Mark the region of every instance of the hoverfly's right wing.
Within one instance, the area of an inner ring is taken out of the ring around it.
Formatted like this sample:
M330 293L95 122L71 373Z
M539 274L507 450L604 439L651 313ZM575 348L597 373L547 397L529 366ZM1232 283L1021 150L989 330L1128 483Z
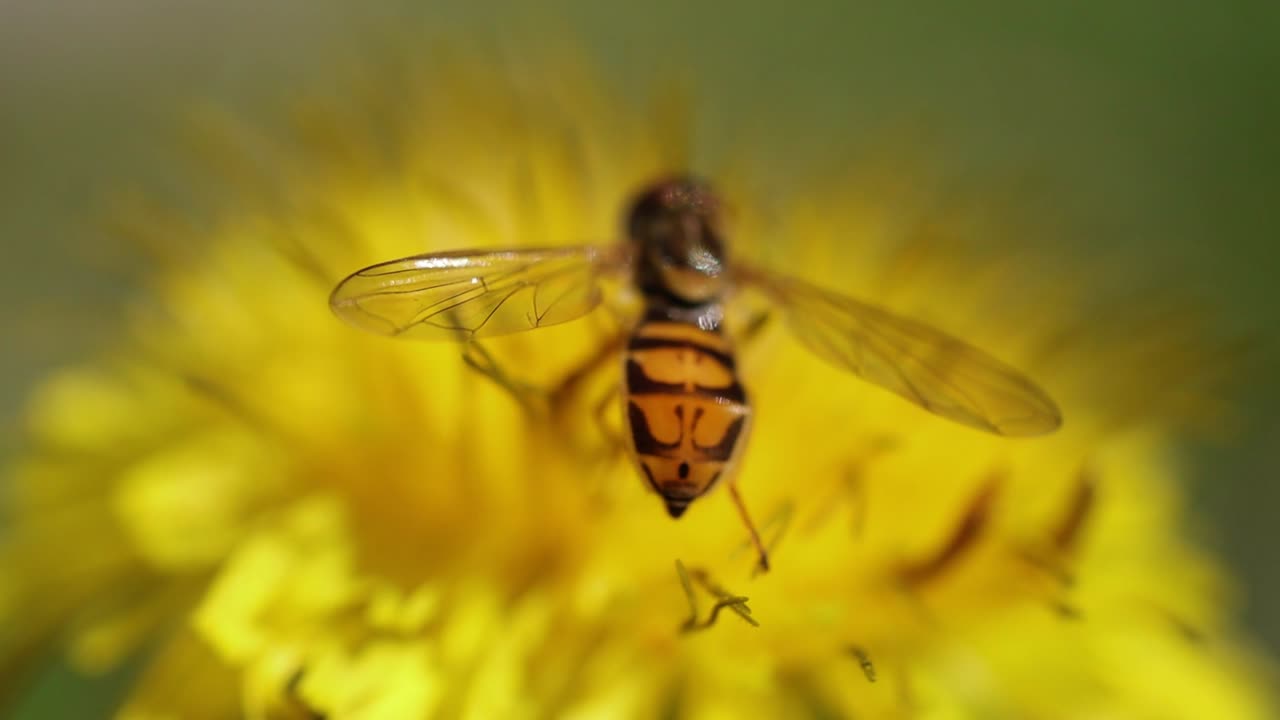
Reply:
M1021 373L971 345L924 324L796 279L751 268L738 268L742 280L763 290L785 311L786 320L794 335L811 351L826 360L943 417L987 432L1010 436L1029 436L1051 432L1062 424L1059 409L1047 394Z
M335 314L356 327L379 334L425 340L464 340L514 333L565 322L586 315L601 301L601 277L625 264L625 251L620 247L579 246L558 248L491 251L469 250L420 255L370 266L349 276L334 289L329 302Z

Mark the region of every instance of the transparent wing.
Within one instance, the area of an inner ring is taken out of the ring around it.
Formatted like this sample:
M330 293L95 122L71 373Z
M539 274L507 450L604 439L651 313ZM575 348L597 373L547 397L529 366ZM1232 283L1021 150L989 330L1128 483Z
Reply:
M334 313L352 325L379 334L428 340L462 340L520 332L572 320L589 313L601 300L600 278L605 272L616 269L624 258L620 248L582 246L561 248L491 251L465 250L415 256L374 265L350 275L335 288L329 300Z
M1060 411L1050 397L1023 374L976 348L920 322L898 316L879 308L820 288L800 280L749 268L740 270L743 281L763 289L784 310L790 330L810 350L830 362L899 395L942 417L995 434L1014 436L1038 435L1055 430L1061 423Z

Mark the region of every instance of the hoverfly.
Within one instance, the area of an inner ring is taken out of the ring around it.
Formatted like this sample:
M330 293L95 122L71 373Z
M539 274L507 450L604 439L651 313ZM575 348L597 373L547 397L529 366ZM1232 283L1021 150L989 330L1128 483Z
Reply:
M945 418L998 435L1025 436L1051 432L1061 424L1060 411L1046 393L1019 372L966 343L925 325L863 302L730 258L721 228L718 199L706 183L684 176L652 184L633 200L626 221L627 240L612 246L581 246L544 249L466 250L419 255L374 265L351 274L334 289L329 304L338 317L359 328L394 337L465 342L549 326L583 317L602 301L602 280L626 276L643 300L644 311L625 340L623 388L627 448L645 482L662 498L671 517L679 518L692 502L723 481L750 535L764 570L768 556L736 487L734 472L750 429L753 407L736 371L734 347L723 326L728 291L746 285L760 290L782 311L793 334L816 355Z

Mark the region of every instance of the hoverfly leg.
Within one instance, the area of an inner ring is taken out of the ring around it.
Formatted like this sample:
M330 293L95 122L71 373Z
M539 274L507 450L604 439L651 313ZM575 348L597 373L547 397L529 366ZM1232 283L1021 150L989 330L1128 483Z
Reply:
M618 332L598 346L594 352L571 370L550 389L549 400L553 414L557 413L565 408L571 399L577 395L583 384L605 365L616 358L625 346L628 337L626 333Z
M610 422L609 414L616 406L621 393L621 386L613 385L608 393L603 396L595 405L593 412L593 417L602 435L607 441L610 452L619 454L624 453L627 446L625 438L618 428L614 427Z
M727 484L730 496L750 534L751 540L758 554L758 563L757 568L759 572L766 572L770 569L767 551L754 524L751 519L737 487L736 481L731 481Z
M770 325L773 315L769 310L762 310L757 312L748 319L741 332L739 338L741 346L748 347L761 336L763 332Z
M534 414L539 407L539 400L545 400L545 391L515 379L503 369L491 353L475 340L471 340L464 345L462 358L466 366L493 382L511 396L527 414Z

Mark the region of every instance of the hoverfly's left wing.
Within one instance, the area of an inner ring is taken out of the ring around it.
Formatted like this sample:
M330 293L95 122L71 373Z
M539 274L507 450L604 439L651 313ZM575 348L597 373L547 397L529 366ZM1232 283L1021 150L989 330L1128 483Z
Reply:
M601 300L600 276L618 268L625 259L621 248L580 246L557 248L490 251L466 250L415 256L378 264L361 270L344 279L332 292L329 303L334 313L352 325L378 334L428 340L467 340L531 330L579 318L594 309Z
M740 279L763 290L782 308L791 331L813 353L942 417L992 433L1011 436L1031 436L1053 431L1061 425L1060 411L1049 396L1021 373L972 346L920 322L901 317L880 308L820 288L800 280L750 268L739 268Z

